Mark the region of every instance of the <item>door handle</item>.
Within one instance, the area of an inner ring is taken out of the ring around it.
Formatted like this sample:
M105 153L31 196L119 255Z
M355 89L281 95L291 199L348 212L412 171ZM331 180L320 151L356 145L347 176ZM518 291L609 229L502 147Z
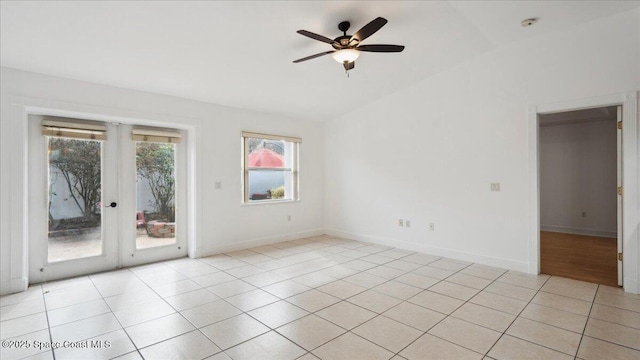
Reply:
M111 202L110 204L105 206L106 207L110 207L114 208L117 207L117 203L115 202Z

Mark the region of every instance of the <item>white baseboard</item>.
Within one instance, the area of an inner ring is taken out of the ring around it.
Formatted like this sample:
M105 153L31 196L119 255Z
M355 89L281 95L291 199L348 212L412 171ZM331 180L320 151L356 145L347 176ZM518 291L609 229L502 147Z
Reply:
M247 240L225 245L212 247L203 250L199 257L204 257L213 255L223 253L246 249L254 247L268 245L286 241L295 240L310 237L323 235L324 233L323 229L317 229L300 232L278 235L269 237Z
M563 233L581 235L602 237L615 238L617 237L617 232L615 231L600 230L594 229L588 229L565 227L561 226L549 225L541 225L540 227L541 231L545 231Z
M0 295L4 295L21 292L27 290L28 286L28 278L17 278L15 279L5 280L0 283Z
M382 245L439 256L445 257L458 260L471 262L494 267L524 272L528 272L528 263L498 258L455 250L430 246L392 239L384 238L361 234L353 233L332 229L325 229L325 234L333 236Z
M630 293L635 294L639 294L640 292L640 281L636 278L630 278L626 275L623 280L623 285L624 291Z

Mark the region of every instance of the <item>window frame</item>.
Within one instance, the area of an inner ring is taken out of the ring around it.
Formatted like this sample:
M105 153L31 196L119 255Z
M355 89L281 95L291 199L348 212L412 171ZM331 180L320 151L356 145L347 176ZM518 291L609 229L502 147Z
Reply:
M241 138L242 160L242 204L263 204L287 202L294 202L300 200L299 187L299 157L300 145L303 139L296 137L268 134L243 131ZM250 171L279 171L291 173L292 194L291 198L273 199L251 200L249 195L249 175ZM281 141L285 142L285 148L289 148L286 144L290 142L291 156L291 167L276 168L258 167L249 167L249 147L246 141L251 138L255 139Z

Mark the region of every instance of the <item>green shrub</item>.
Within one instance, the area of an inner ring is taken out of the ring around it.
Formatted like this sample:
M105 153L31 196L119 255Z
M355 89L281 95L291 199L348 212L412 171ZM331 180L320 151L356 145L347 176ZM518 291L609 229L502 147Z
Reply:
M270 194L271 192L271 198L274 199L280 199L284 197L285 190L284 185L274 189L271 189Z

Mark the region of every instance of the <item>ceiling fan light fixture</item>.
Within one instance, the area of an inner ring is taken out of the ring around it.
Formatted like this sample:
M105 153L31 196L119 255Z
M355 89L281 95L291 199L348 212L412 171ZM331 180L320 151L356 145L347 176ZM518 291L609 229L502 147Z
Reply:
M332 55L333 59L337 62L343 64L345 61L349 63L354 61L359 57L360 53L360 52L354 49L343 49L341 50L335 51Z

